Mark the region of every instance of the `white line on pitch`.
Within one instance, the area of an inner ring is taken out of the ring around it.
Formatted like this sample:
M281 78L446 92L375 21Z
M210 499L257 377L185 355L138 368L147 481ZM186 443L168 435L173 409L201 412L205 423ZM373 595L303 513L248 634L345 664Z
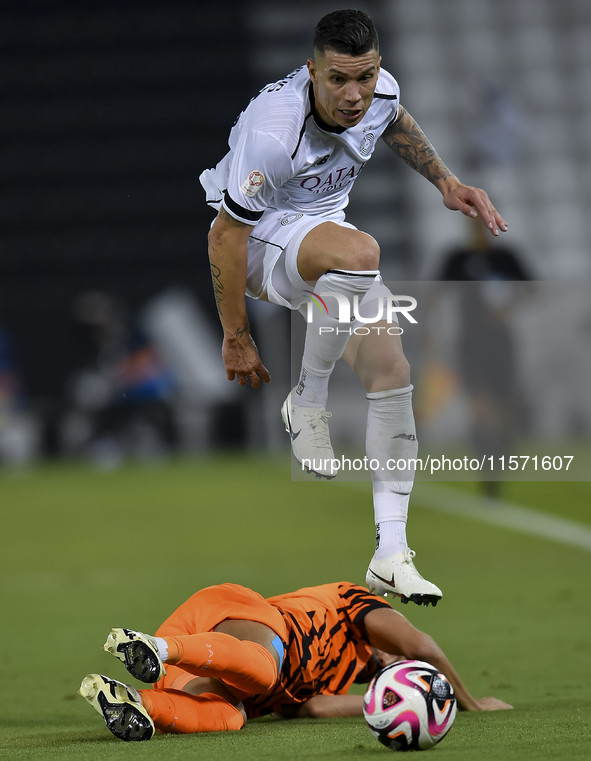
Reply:
M586 525L500 500L491 499L468 493L450 487L418 482L413 489L413 500L422 506L477 521L500 526L531 535L578 547L591 552L591 529ZM368 490L367 482L351 482L340 483Z

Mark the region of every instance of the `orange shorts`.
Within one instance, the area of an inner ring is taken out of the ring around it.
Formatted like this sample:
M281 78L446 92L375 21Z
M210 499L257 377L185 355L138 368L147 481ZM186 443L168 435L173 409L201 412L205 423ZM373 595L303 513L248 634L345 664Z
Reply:
M288 633L281 613L256 592L237 584L225 583L200 590L179 607L157 630L156 636L162 637L203 633L212 631L218 624L227 619L255 621L266 625L278 634L285 646L288 638ZM190 681L197 678L176 665L165 665L167 675L154 685L154 689L175 689L180 690Z

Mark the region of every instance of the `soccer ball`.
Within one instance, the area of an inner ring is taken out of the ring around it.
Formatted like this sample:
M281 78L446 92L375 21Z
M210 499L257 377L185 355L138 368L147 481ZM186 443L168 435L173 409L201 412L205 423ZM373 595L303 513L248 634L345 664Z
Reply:
M453 687L444 675L429 663L412 659L391 664L378 673L371 681L364 697L364 717L372 733L382 744L391 749L404 751L429 749L442 740L452 726L457 710L457 705Z

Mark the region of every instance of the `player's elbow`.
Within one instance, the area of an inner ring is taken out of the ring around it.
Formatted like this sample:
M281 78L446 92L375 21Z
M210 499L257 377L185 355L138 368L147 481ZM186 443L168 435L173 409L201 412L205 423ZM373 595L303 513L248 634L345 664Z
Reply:
M210 229L208 235L208 247L210 253L222 247L224 243L224 231L218 226L214 223L214 225Z
M234 230L231 228L218 217L210 229L208 235L208 246L210 254L227 246L230 241L230 238Z
M297 715L300 718L327 718L361 716L363 713L363 697L360 695L324 695L320 694L312 697L299 707Z
M210 256L217 251L242 249L246 250L249 235L253 227L236 220L222 210L214 222L208 233L208 244Z
M344 696L336 696L316 695L306 701L298 710L298 718L333 718L333 717L347 714L342 712L340 704Z
M297 714L298 718L323 718L327 716L323 706L322 701L316 701L313 697L304 703L299 709Z

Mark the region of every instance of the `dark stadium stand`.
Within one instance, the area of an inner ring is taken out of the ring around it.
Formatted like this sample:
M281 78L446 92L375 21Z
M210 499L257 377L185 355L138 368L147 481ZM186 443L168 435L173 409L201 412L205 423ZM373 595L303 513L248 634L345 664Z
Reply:
M84 289L101 289L116 294L134 309L165 286L182 284L204 294L213 311L205 246L211 213L203 203L198 174L225 151L229 125L252 90L248 66L235 64L245 58L248 41L242 24L242 3L208 4L174 0L165 3L146 0L118 0L114 2L29 2L3 3L0 12L0 43L4 54L0 85L3 106L0 116L0 224L3 232L0 253L0 320L13 334L27 394L42 404L60 399L65 378L79 361L71 316L73 298Z

